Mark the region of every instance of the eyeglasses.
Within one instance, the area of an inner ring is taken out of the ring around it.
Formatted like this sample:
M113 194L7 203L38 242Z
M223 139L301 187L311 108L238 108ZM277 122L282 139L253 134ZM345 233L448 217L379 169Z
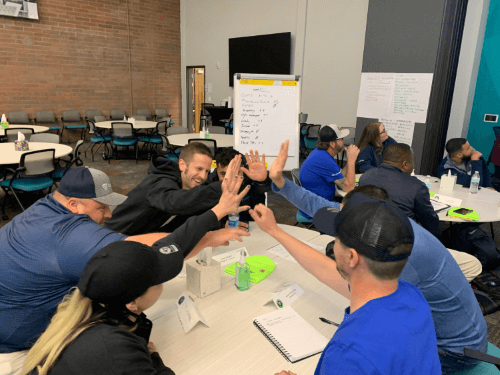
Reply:
M380 136L381 135L385 133L387 133L387 131L385 128L384 130L380 132Z

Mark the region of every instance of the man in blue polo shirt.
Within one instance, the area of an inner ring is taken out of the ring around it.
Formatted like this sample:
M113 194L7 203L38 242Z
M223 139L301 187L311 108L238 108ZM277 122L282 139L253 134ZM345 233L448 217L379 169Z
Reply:
M319 133L319 138L316 146L317 148L310 153L307 159L303 163L300 172L300 181L302 186L306 189L322 197L331 201L335 195L336 186L347 192L353 189L355 185L355 164L360 150L354 144L346 148L347 156L347 165L342 169L336 164L334 157L344 148L343 140L349 133L348 129L340 130L337 125L331 124L322 127ZM302 215L307 218L311 218L307 214L301 211Z

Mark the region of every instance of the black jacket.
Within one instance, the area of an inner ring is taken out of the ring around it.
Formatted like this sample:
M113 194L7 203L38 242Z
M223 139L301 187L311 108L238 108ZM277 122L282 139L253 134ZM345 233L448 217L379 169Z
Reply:
M418 222L424 228L440 239L442 235L439 226L439 219L430 202L430 196L429 191L425 184L417 178L405 173L398 168L387 164L383 164L378 168L374 168L370 169L359 178L359 186L372 185L385 189L393 203L401 209L406 216Z
M138 327L133 333L112 324L99 324L84 331L69 345L59 358L49 373L51 375L127 375L175 375L173 371L164 365L158 353L150 354L147 346L149 341L152 325L151 321L142 313L138 319ZM30 374L37 374L36 369Z
M129 235L137 235L160 231L165 232L171 232L185 222L188 217L200 214L214 207L219 201L221 194L221 183L217 182L206 185L197 186L189 190L182 190L181 172L177 163L162 156L157 156L152 158L148 171L148 175L140 184L130 191L125 202L115 208L112 215L105 225L112 230ZM175 215L176 215L165 227L161 226Z

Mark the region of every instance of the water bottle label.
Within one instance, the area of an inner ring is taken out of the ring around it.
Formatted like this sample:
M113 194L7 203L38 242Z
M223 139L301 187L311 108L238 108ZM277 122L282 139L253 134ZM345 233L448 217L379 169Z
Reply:
M231 228L238 228L239 224L239 220L237 219L235 220L228 220L228 227Z

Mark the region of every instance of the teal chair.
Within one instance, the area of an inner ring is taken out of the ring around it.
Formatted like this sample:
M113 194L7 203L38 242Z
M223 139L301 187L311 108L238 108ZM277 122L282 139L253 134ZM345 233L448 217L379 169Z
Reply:
M57 122L58 119L55 117L53 112L51 111L37 111L35 117L35 123L38 125L47 126L49 127L49 131L56 131L57 135L61 129Z
M21 155L19 166L15 171L6 167L6 171L12 173L12 177L0 181L0 186L3 190L5 194L2 209L2 219L9 220L5 212L6 208L6 204L9 197L9 191L15 197L22 210L26 211L18 196L18 193L29 193L49 189L50 192L54 182L50 176L55 170L55 149L46 149L44 150L27 152Z
M297 222L293 225L296 226L300 224L301 224L305 226L308 230L314 226L312 218L305 218L299 209L296 214L296 218ZM299 179L300 173L300 169L298 168L293 168L291 174L292 172L292 176L293 182L299 186L301 186L300 177Z
M162 145L162 151L168 154L162 155L172 160L177 161L179 160L178 155L174 152L166 135L166 130L170 125L168 120L163 121L159 121L156 126L155 131L151 134L145 137L140 138L139 141L144 143L142 151L147 150L150 155L154 150L157 154L161 153L157 150L158 145Z
M96 127L94 121L90 120L87 120L89 127L89 132L97 135L90 137L90 143L84 151L85 158L86 157L86 153L89 149L92 154L92 162L94 162L94 155L100 148L103 144L107 152L108 150L108 145L112 140L110 133L104 134L104 129L100 129ZM97 148L94 152L94 148L97 144ZM103 154L106 155L106 153Z
M52 179L56 182L59 182L68 170L74 165L78 167L83 166L83 162L79 156L80 154L79 149L83 143L83 140L79 140L76 145L72 153L68 155L69 159L60 158L56 160L57 167L55 171L52 175Z
M61 142L63 142L63 133L65 129L69 131L70 130L80 130L81 132L80 138L85 141L85 132L87 125L81 123L83 120L80 115L80 113L76 110L65 110L67 111L62 111L62 115L61 119L63 126L61 133ZM66 125L66 123L80 123L76 125ZM69 143L69 138L68 141Z
M487 358L484 358L484 354L476 351L465 348L465 355L474 358L481 359L480 363L474 367L470 369L455 373L454 375L496 375L500 374L500 369L496 366L500 366L500 364L496 365L483 360L491 360L491 362L500 362L500 349L493 344L489 342L487 348L486 354L491 357ZM477 355L476 357L475 352Z
M316 143L318 139L321 126L322 125L310 125L307 129L306 133L304 137L305 153L306 158L310 152L316 148Z
M132 123L122 122L111 122L111 136L112 140L111 142L114 156L118 160L118 147L127 147L127 150L130 146L134 146L136 165L138 160L138 141L135 137L135 132ZM108 158L108 163L110 163L110 158Z

